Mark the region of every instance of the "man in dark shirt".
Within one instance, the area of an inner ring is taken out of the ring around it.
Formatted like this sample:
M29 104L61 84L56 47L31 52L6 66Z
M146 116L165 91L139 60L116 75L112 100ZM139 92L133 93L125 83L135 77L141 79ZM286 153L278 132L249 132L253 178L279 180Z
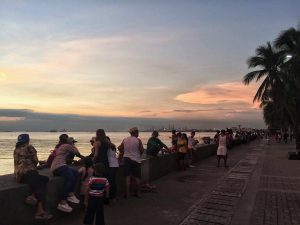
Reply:
M159 136L158 131L153 131L152 136L148 141L147 144L147 149L146 154L152 156L157 156L158 152L164 148L168 150L168 147L157 137Z

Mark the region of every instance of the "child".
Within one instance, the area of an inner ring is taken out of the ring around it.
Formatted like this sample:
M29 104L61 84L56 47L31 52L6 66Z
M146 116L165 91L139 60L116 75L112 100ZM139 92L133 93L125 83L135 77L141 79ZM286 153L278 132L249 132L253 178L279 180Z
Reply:
M81 190L80 190L82 198L83 198L84 202L87 201L86 196L87 191L89 186L89 180L93 175L94 171L93 166L93 162L91 157L85 157L83 160L83 164L84 164L78 171L81 175Z
M86 194L87 198L86 199L85 204L87 208L84 219L83 223L89 225L94 224L94 218L96 214L96 218L95 225L105 225L104 216L104 201L103 201L105 197L108 198L109 196L109 184L106 178L103 177L103 176L105 172L105 168L104 164L100 163L96 163L94 166L94 176L91 177L89 181L89 185L88 190Z

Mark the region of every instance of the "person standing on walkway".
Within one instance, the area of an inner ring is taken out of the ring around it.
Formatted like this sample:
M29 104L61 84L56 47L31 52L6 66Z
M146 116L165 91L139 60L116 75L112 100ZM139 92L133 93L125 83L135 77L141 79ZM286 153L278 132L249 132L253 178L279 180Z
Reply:
M220 134L220 130L217 130L215 135L214 138L214 143L216 143L217 145L219 138Z
M169 150L169 148L158 138L159 134L158 131L153 131L152 136L152 137L148 139L147 146L146 154L149 156L158 156L156 155L160 152L158 151L163 151L163 149Z
M50 170L52 171L55 176L60 176L64 178L64 184L61 199L56 209L66 212L72 212L72 209L67 202L68 201L77 204L81 201L74 195L74 190L79 177L79 172L75 169L66 164L66 160L69 154L75 154L77 157L84 158L73 144L69 142L70 140L67 134L61 134L59 138L59 143L55 146L56 155L52 162Z
M49 181L48 177L40 175L37 170L38 159L36 150L33 146L29 144L30 139L28 134L20 134L18 137L15 150L14 151L14 173L15 177L18 182L28 184L32 190L32 194L26 198L26 203L32 205L37 205L35 215L35 219L51 219L52 215L48 213L44 210L46 199L47 189L47 185Z
M283 135L283 139L286 144L288 141L288 135L286 131Z
M195 139L195 131L192 131L189 137L188 138L188 152L187 150L188 158L188 167L194 167L192 166L193 160L193 153L195 145L199 143L199 141Z
M226 130L221 130L221 132L219 136L218 141L219 145L217 151L218 165L217 165L219 168L220 164L220 159L222 158L224 161L224 166L227 167L227 137L225 131Z
M96 139L94 143L95 152L94 155L93 160L94 164L99 163L103 163L105 167L105 172L104 176L107 178L108 178L109 170L108 151L110 143L109 142L106 135L105 131L102 129L98 129L96 132Z
M182 170L186 170L185 157L187 150L188 141L187 138L186 133L185 135L179 132L177 134L177 143L178 155L179 169Z
M172 136L170 137L171 139L172 149L171 147L171 152L176 152L177 150L177 137L176 130L173 129L172 132Z
M108 199L109 195L109 186L110 186L108 181L104 176L105 171L105 167L103 163L98 163L94 165L94 174L89 180L89 186L86 195L85 205L87 210L86 211L83 222L84 224L89 225L96 224L94 225L105 225L104 212L104 198ZM94 222L94 217L95 219L95 224Z
M107 140L109 141L110 145L109 149L108 150L109 171L108 175L108 179L110 186L110 193L109 197L112 201L116 201L117 191L116 177L119 167L119 162L117 157L116 146L110 142L112 141L110 139L107 135Z
M142 156L144 150L142 142L138 137L139 136L139 132L137 127L134 127L129 130L130 136L124 139L121 144L118 148L121 153L124 153L123 159L124 167L124 173L126 182L125 187L126 191L125 192L125 196L123 197L128 198L130 195L130 191L131 177L133 178L136 184L136 196L140 198L141 186L141 154Z

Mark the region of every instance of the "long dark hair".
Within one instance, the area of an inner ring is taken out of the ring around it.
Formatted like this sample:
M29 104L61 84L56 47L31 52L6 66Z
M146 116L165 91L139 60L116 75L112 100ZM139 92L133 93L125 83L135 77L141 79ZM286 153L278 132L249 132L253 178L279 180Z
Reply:
M106 137L109 144L109 147L114 151L116 151L116 148L114 144L112 143L111 142L111 138L110 140L109 136Z
M108 141L104 130L102 129L98 129L96 132L96 141L100 141L102 143L108 143Z
M186 133L184 133L183 132L182 136L188 143L188 138Z
M59 137L59 141L57 145L55 147L56 149L60 147L61 145L69 143L68 142L68 135L66 134L61 134Z

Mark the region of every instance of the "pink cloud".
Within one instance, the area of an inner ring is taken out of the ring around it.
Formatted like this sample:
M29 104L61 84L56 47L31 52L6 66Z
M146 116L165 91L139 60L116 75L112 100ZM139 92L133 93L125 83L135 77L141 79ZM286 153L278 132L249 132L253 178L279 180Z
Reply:
M257 103L253 104L253 96L255 95L257 88L257 84L246 86L240 82L228 82L230 83L215 84L207 85L196 90L178 95L175 99L182 102L189 103L205 105L212 105L233 104L237 105L237 103L243 103L248 105L252 108L257 108L259 104Z

